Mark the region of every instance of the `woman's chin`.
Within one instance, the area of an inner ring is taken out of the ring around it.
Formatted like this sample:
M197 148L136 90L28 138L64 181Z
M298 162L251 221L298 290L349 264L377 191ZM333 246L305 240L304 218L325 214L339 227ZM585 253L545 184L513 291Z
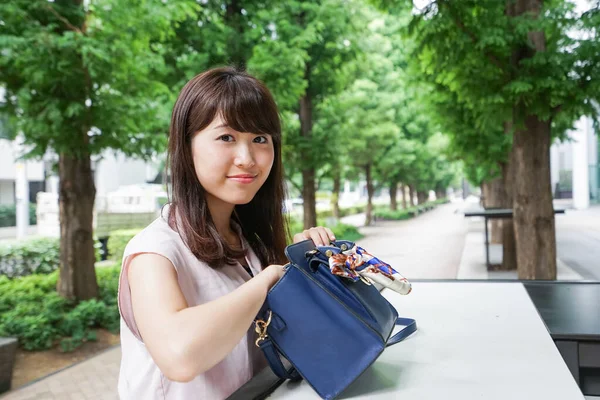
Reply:
M244 205L250 203L254 196L236 196L235 198L231 198L229 202L230 204L239 205Z

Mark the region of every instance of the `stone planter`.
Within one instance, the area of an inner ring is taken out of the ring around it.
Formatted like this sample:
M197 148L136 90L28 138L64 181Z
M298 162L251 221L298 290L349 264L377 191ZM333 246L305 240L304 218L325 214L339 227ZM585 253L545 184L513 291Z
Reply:
M18 343L17 338L4 338L0 337L0 394L11 389L11 382Z

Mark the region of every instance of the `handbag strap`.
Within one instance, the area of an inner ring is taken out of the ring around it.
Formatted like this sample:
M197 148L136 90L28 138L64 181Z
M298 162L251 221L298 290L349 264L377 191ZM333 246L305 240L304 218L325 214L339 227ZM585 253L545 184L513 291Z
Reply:
M296 369L292 367L288 371L284 366L281 360L279 352L276 348L271 340L268 337L259 344L273 372L280 378L285 379L289 379L292 381L301 380L302 378ZM397 318L396 325L401 325L405 326L402 330L398 332L388 340L386 347L388 347L398 343L409 336L417 330L417 325L415 319L405 318Z
M289 379L293 381L301 380L302 378L296 369L292 367L289 371L285 368L282 362L278 351L269 337L262 341L259 345L263 352L273 372L280 378L285 379Z
M417 330L416 320L409 318L397 318L395 325L405 325L405 327L389 339L385 347L391 346L400 342L409 336Z

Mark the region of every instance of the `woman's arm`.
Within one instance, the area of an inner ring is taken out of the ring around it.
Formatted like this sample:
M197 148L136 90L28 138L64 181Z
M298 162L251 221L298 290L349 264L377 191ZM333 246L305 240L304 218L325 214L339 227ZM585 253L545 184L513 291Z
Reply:
M155 362L168 379L175 381L186 382L211 368L227 356L247 332L252 322L265 300L267 292L277 281L283 273L282 267L278 265L270 266L232 292L208 303L192 307L188 306L179 286L175 269L169 260L157 254L142 254L135 257L130 263L128 273L133 311L136 323L145 344Z

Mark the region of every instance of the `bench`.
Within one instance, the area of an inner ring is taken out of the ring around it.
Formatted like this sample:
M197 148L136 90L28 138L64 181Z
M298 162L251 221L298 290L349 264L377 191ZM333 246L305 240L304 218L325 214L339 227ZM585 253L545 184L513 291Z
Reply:
M464 217L484 217L485 237L485 243L484 243L486 254L486 266L490 269L489 242L488 219L508 219L513 217L513 209L495 209L489 208L487 209L480 209L469 211L464 212ZM564 214L566 210L562 209L555 209L554 212L556 214Z

